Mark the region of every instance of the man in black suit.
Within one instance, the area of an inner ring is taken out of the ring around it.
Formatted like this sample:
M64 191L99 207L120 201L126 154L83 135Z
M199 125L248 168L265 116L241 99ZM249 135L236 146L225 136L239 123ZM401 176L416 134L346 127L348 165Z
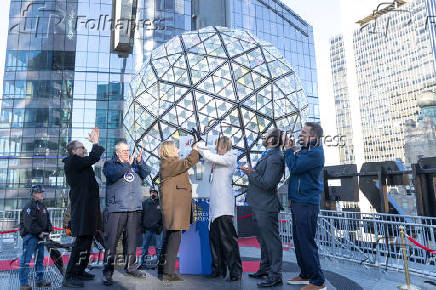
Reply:
M69 156L63 159L66 180L71 189L69 195L71 203L71 226L72 236L76 238L73 245L71 254L63 283L63 287L81 288L85 287L83 281L94 280L94 275L85 271L88 264L93 238L97 230L97 225L102 223L102 221L99 204L99 186L95 178L95 174L92 165L99 161L104 151L103 147L98 145L99 137L99 133L98 128L94 128L89 135L89 140L93 145L91 152L86 157L87 150L80 141L72 141L67 145L67 149Z
M262 278L266 276L268 278L258 283L258 287L273 287L282 284L282 276L281 272L282 262L282 246L279 234L278 223L278 216L281 206L277 193L278 185L284 173L284 158L283 154L280 150L280 146L283 144L282 133L279 129L271 129L263 140L263 144L266 148L256 165L253 169L249 166L245 168L241 168L248 177L249 183L246 200L253 210L253 215L257 225L258 239L261 246L261 261L259 271L248 275L253 278Z

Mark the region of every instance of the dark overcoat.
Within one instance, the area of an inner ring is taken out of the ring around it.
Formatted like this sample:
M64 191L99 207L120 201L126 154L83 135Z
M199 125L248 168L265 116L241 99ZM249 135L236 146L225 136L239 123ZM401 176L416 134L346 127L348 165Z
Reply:
M81 157L77 155L70 156L63 159L66 180L71 189L69 194L71 206L71 230L73 236L95 235L98 223L101 223L101 215L99 203L99 186L95 178L95 174L92 165L99 161L104 151L104 147L94 144L91 151L88 156Z

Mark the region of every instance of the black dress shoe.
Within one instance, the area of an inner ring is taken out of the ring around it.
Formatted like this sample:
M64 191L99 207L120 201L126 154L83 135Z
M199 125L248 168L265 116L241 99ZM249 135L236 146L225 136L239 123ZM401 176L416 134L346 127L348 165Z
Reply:
M138 278L146 278L146 273L138 270L127 271L126 269L125 273L128 275Z
M210 273L212 274L205 276L208 278L212 279L217 278L221 276L225 277L225 275L223 276L222 274L214 272Z
M62 283L62 286L68 288L84 288L84 283L81 281L76 279L70 278L66 279L64 279Z
M241 280L241 275L237 275L233 276L230 276L230 281L237 281Z
M45 287L51 287L52 282L51 284L51 282L41 281L42 282L37 282L36 285L36 287L42 287L40 288Z
M111 286L113 284L112 275L108 273L109 274L104 274L103 277L103 284L106 286Z
M85 271L84 270L81 274L74 276L79 280L86 281L90 281L95 279L95 275L89 273Z
M258 270L258 271L254 273L248 274L249 277L253 278L260 279L264 277L266 277L269 275L266 272Z
M283 284L282 278L273 279L269 278L265 279L265 280L258 283L257 282L257 286L261 288L272 287L278 286Z

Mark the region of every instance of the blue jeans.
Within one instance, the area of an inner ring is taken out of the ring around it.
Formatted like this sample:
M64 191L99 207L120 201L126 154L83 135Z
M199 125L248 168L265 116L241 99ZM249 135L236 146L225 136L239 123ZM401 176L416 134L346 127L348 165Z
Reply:
M304 279L309 279L311 284L319 286L323 285L325 281L323 273L321 269L319 260L318 249L315 239L317 228L317 224L319 208L319 205L317 205L306 203L297 203L291 202L293 237L297 262L301 270L300 277Z
M21 257L20 262L19 278L21 287L28 284L28 279L30 267L30 262L33 254L35 258L34 264L36 271L36 282L40 282L43 281L43 268L44 252L44 248L43 244L38 245L39 239L31 234L27 234L27 235L23 237L23 253Z
M143 235L143 242L142 253L142 257L144 257L149 254L148 253L149 246L151 241L154 240L154 243L156 247L156 253L159 257L161 251L162 245L162 232L159 234L156 233L149 230L146 230L144 234Z

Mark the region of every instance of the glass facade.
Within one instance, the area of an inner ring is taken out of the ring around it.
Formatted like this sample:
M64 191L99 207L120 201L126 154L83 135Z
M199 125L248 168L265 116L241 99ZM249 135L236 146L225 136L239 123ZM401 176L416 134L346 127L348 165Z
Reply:
M340 34L339 36L333 37L330 41L330 58L332 77L332 81L336 115L336 124L337 134L343 138L344 146L338 146L340 164L354 164L355 160L353 140L353 133L351 109L350 98L347 80L347 73L344 42L343 38Z
M292 67L272 44L261 41L248 32L221 27L209 27L193 32L187 32L172 39L152 52L151 56L131 83L131 94L126 102L124 124L131 143L141 146L144 150L147 163L152 166L153 181L158 182L159 159L157 155L158 147L162 141L170 139L182 144L181 136L190 136L190 132L193 127L206 138L223 134L232 138L233 148L238 150L238 160L245 162L256 162L263 152L262 137L270 129L276 127L297 133L308 119L309 106L300 79ZM249 183L245 174L234 174L235 189Z
M360 107L362 134L364 144L364 161L369 162L375 162L399 159L405 161L404 148L405 124L407 120L416 121L420 110L416 100L419 95L426 91L436 89L436 72L435 41L436 37L433 20L435 9L434 1L420 0L414 0L402 5L400 10L390 12L381 16L362 29L354 32L353 40Z
M317 75L314 46L313 29L310 25L279 0L233 0L231 3L232 18L231 27L237 29L247 30L261 39L271 43L279 50L293 67L301 79L305 91L308 97L309 107L309 116L311 121L320 122L317 80Z
M77 11L78 1L57 1L33 2L12 0L10 8L10 24L6 55L3 96L1 100L0 156L0 208L14 209L22 206L29 196L28 186L32 183L44 183L49 206L60 206L67 190L62 167L61 157L66 155L65 146L72 136L72 126L71 128L74 82L76 36L71 34L72 28L67 21L53 26L55 15L68 15L69 11Z
M72 140L82 140L89 151L91 144L85 141L90 130L97 125L100 129L101 144L106 148L103 160L96 166L96 173L103 186L105 181L101 171L102 162L113 154L113 144L125 135L122 127L123 105L128 93L128 85L134 72L138 70L152 50L174 37L192 29L192 0L138 0L133 53L124 59L110 52L111 42L111 27L115 22L111 20L112 0L57 0L33 1L11 0L9 19L9 30L4 78L4 91L0 103L0 208L12 209L19 208L28 197L28 188L32 182L44 183L48 206L61 206L68 192L63 173L62 158L66 156L66 144ZM232 12L231 27L246 29L262 39L273 43L293 66L301 78L303 86L309 97L310 115L312 119L319 120L312 28L288 8L276 0L250 1L228 0Z

